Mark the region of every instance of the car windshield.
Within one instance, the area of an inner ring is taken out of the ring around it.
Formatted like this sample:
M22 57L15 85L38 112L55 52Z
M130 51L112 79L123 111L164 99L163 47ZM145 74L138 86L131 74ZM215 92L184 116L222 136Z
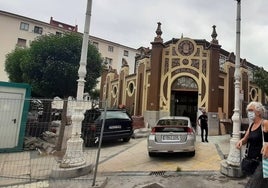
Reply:
M122 111L107 111L106 114L106 119L125 119L130 120L130 118L127 113L126 113ZM104 117L104 110L101 114L100 120L101 119L105 118Z
M158 121L157 125L174 125L183 126L187 126L188 124L188 120L182 119L162 119Z

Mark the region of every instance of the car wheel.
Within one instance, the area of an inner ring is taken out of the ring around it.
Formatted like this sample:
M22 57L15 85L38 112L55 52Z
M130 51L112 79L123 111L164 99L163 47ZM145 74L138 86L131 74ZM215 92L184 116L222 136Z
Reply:
M191 151L193 152L189 152L189 156L192 157L196 156L195 155L195 151Z
M149 157L155 157L157 154L153 152L148 152Z
M130 137L126 138L123 138L123 142L129 142L130 141Z

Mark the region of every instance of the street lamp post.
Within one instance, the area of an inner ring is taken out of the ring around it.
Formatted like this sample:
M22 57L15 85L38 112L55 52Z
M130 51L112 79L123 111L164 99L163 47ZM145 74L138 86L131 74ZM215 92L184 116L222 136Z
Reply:
M83 140L81 137L81 127L82 121L84 118L84 102L83 98L84 92L84 87L86 74L87 56L89 36L89 31L91 14L92 4L92 0L88 0L87 2L87 6L83 37L82 48L80 60L80 64L78 72L79 80L78 78L77 92L77 96L73 114L72 115L72 130L71 137L67 142L67 149L62 161L60 165L60 167L65 168L74 167L78 167L86 164L86 161L83 152Z
M235 70L234 75L235 83L234 81L235 91L235 99L234 112L232 117L233 125L233 130L232 137L230 141L230 149L229 154L227 158L227 160L223 160L221 163L221 171L222 173L231 177L241 177L242 175L241 169L240 167L241 155L241 151L235 147L236 143L240 140L240 129L241 121L240 102L241 104L240 95L240 83L241 79L240 64L240 36L241 14L241 0L236 0L237 2L237 9L236 30L236 49Z

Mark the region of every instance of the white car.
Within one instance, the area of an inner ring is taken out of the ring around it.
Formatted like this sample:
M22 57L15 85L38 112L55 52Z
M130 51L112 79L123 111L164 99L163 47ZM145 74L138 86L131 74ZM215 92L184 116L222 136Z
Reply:
M148 137L147 144L148 153L150 157L154 156L158 153L169 153L186 152L190 154L190 156L195 156L195 148L196 136L195 131L191 124L190 118L182 116L166 116L168 117L163 117L159 119L155 126L152 128L151 132Z

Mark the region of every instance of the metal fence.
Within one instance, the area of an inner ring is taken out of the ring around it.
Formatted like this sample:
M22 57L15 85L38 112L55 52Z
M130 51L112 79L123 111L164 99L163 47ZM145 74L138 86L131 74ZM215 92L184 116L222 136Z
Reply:
M0 98L0 187L37 182L55 178L51 175L59 170L59 174L62 169L60 165L66 154L67 140L76 134L77 130L74 130L75 126L72 125L71 115L75 110L77 108L90 109L94 104L90 101L77 102L71 99L67 100L56 99L52 100L46 99L30 99L22 100L6 98ZM95 166L97 153L97 147L83 149L82 153L86 163L91 165L92 169Z

